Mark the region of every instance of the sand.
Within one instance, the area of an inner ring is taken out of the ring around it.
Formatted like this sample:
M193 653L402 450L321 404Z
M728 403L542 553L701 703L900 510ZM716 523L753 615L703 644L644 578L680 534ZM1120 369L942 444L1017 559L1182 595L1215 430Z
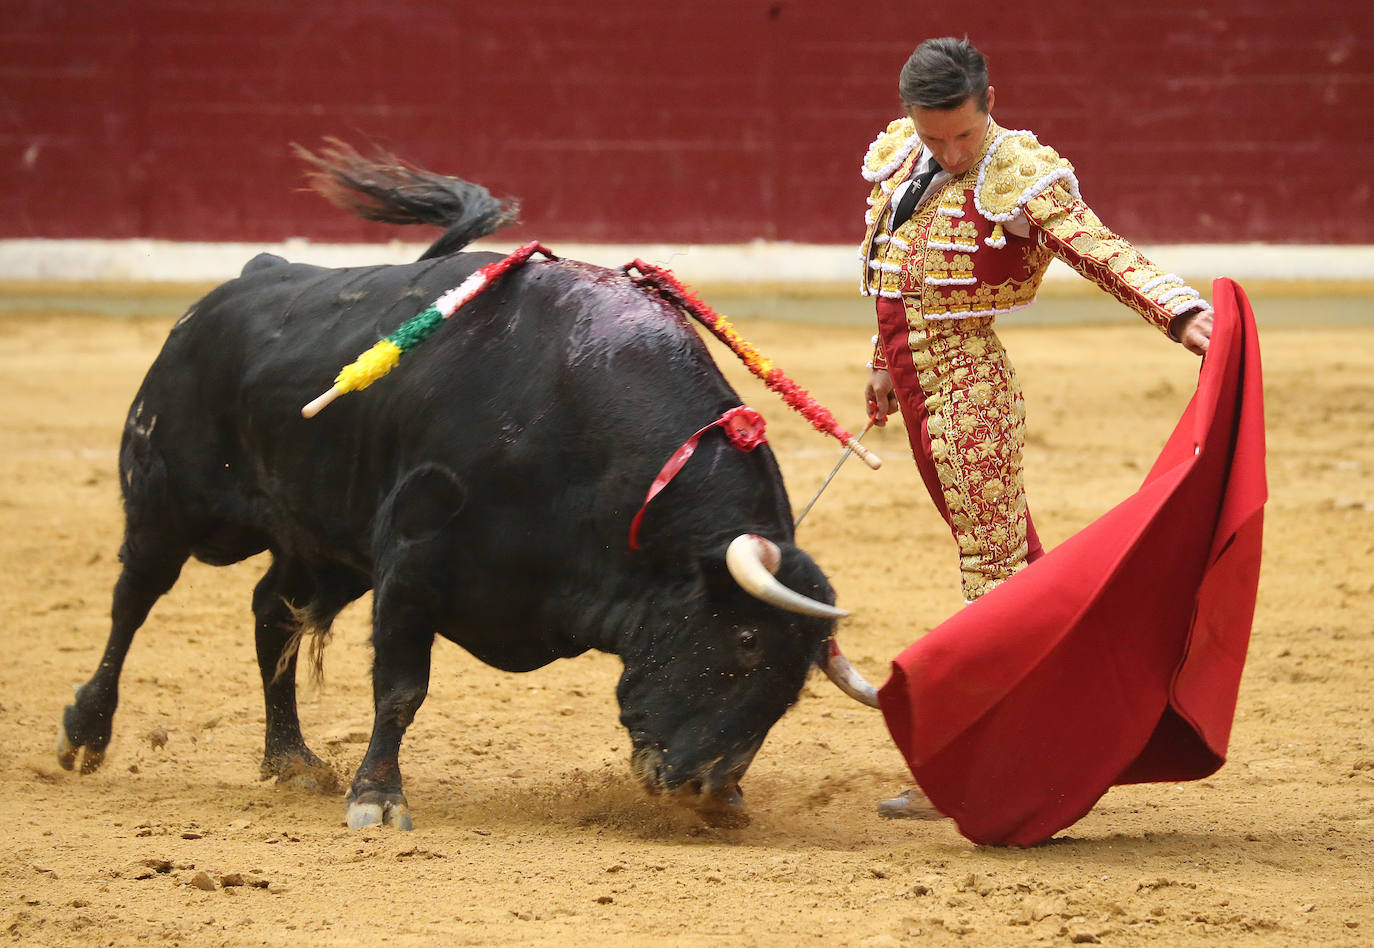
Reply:
M876 713L851 702L817 674L772 733L743 784L755 821L745 829L714 830L644 794L631 779L613 692L619 660L594 653L524 675L496 672L447 642L436 645L431 690L401 753L416 830L346 829L341 795L258 781L263 721L248 599L265 560L219 569L192 562L137 637L124 673L113 742L103 770L83 778L56 765L53 730L72 685L88 678L104 644L122 526L115 456L124 413L171 320L32 313L0 319L0 594L8 647L0 672L0 796L12 818L0 862L0 928L18 943L49 945L819 944L866 946L1068 944L1360 945L1374 941L1374 476L1374 326L1267 323L1257 302L1266 367L1271 495L1259 605L1227 765L1206 781L1117 788L1053 842L1027 850L974 847L947 821L880 821L873 804L911 782ZM1002 333L1021 373L1030 411L1030 501L1046 545L1059 542L1136 488L1193 389L1196 361L1117 309L1111 326L1006 325ZM960 606L952 542L920 491L899 427L870 436L889 463L876 474L851 461L799 531L853 613L840 632L849 657L878 683L891 656ZM371 723L366 599L340 617L322 683L303 681L301 709L306 739L347 781L361 758ZM868 329L737 319L742 332L847 420L858 418ZM739 368L718 355L744 399L764 412L796 510L809 498L838 455Z

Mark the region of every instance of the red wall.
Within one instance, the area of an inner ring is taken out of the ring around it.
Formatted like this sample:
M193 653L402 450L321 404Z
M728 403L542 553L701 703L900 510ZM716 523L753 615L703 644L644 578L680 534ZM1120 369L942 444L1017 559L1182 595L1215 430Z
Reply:
M305 192L289 142L316 144L325 135L382 144L427 167L464 176L524 200L523 234L552 240L706 242L766 239L841 243L858 240L866 186L858 176L859 157L880 127L896 114L895 74L920 37L965 32L989 55L1003 126L1032 128L1077 164L1085 195L1107 222L1140 242L1374 242L1374 158L1369 129L1374 119L1374 4L1363 0L1256 0L1222 3L1159 0L1146 4L873 4L871 14L846 12L860 5L812 0L438 2L434 0L6 0L0 20L0 237L86 237L269 241L297 235L320 240L388 240L396 230L357 222Z

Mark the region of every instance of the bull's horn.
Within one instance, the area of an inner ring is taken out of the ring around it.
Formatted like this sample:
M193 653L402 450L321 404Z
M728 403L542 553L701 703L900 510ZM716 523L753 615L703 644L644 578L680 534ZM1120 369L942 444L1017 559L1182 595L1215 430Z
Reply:
M828 643L828 656L824 666L825 673L843 692L861 703L873 708L879 707L876 689L853 667L841 652L833 636Z
M765 602L791 612L827 618L841 618L849 615L845 611L802 595L784 586L773 575L780 565L781 553L777 545L766 539L752 534L741 534L730 543L726 552L726 565L731 575L746 592Z

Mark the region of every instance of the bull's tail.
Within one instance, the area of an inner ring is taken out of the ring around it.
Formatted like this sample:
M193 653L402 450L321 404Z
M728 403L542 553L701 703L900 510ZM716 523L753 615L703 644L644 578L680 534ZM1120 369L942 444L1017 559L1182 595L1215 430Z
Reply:
M491 234L518 219L519 205L515 199L499 200L481 185L417 168L380 149L366 157L349 145L331 137L317 155L300 145L293 145L296 155L314 167L308 176L313 189L335 205L370 220L396 224L428 224L446 228L446 232L419 257L429 259L455 253L474 240Z
M332 616L324 616L311 606L299 607L284 599L284 604L291 614L294 627L279 658L274 672L273 683L286 674L308 638L310 678L316 686L322 686L324 678L324 652L332 636Z

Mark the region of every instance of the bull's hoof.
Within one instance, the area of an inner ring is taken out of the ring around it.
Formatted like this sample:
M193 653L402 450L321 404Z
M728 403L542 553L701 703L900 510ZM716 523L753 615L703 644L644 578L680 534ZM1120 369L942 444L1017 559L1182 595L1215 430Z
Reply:
M413 829L413 824L404 795L398 792L390 793L379 791L367 791L348 803L346 814L347 825L351 830L379 824L392 826L397 829L408 831Z
M752 818L745 807L741 806L737 809L733 808L698 810L699 815L708 827L719 829L738 829L746 827L752 822Z
M80 773L84 775L95 772L105 760L105 748L74 742L69 735L68 718L77 711L74 706L66 706L62 720L57 725L57 756L60 766L69 771L77 768L78 760Z
M693 807L706 825L713 828L732 829L742 828L750 824L751 817L744 803L741 791L736 785L720 795L706 797Z
M341 787L341 780L336 772L307 748L302 748L299 752L288 754L276 754L263 759L260 769L260 777L264 780L275 778L276 782L304 791L330 795L337 793Z

